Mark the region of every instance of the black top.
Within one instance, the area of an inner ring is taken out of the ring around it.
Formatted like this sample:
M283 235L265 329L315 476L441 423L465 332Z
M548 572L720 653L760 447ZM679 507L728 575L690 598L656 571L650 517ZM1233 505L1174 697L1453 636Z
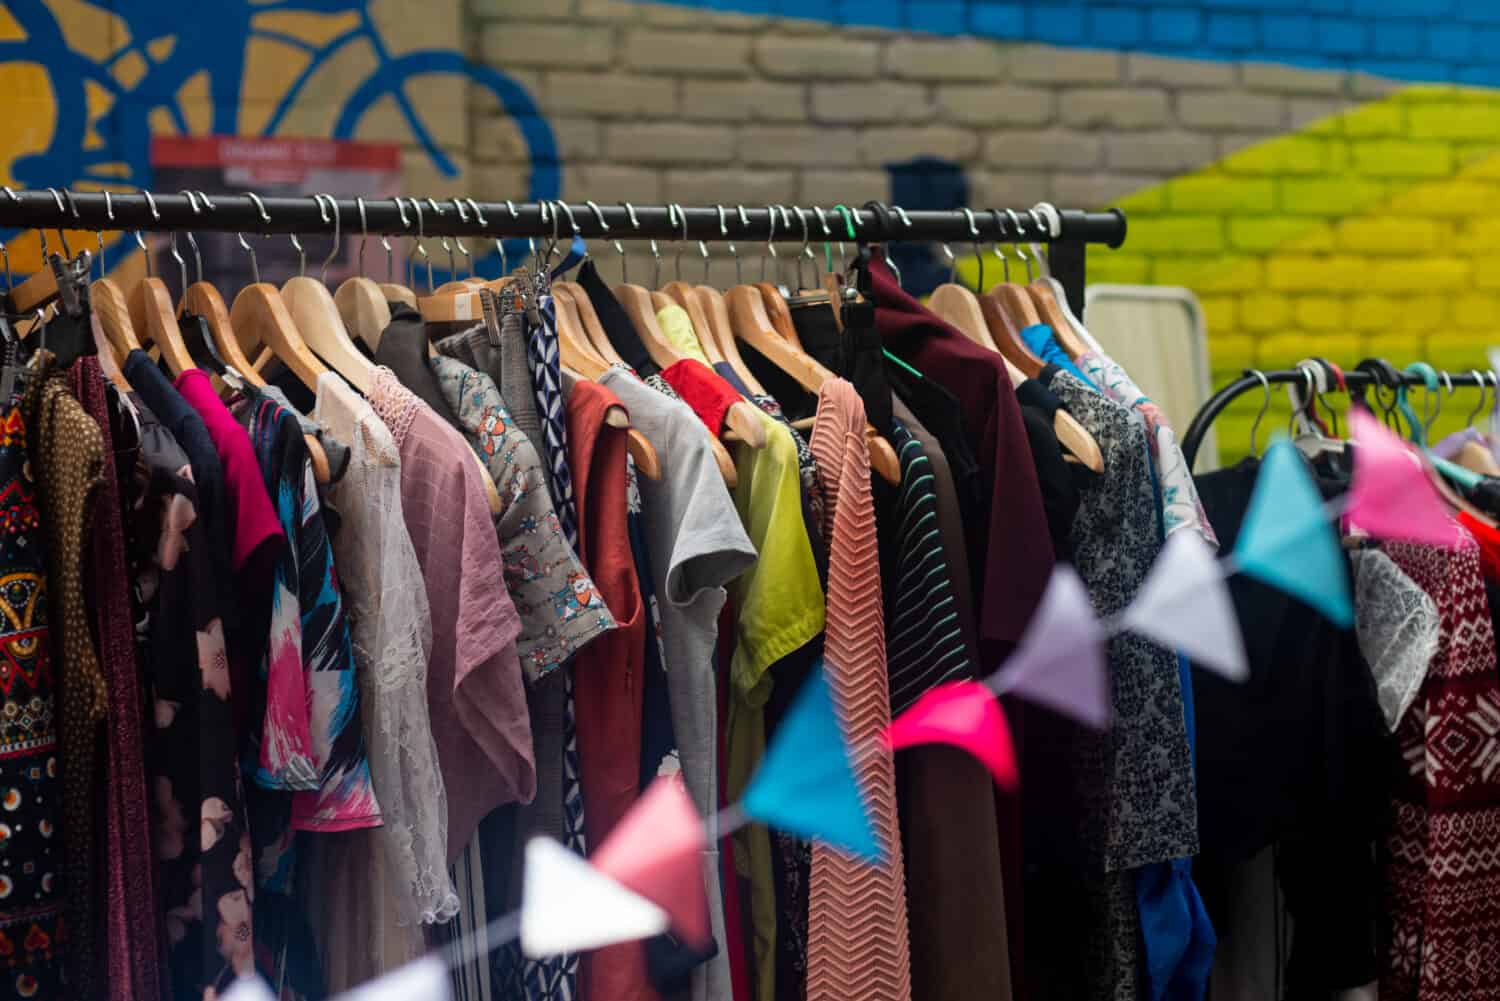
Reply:
M131 386L187 455L191 466L197 495L197 510L207 529L208 541L218 565L229 566L231 529L224 491L223 471L218 452L203 420L144 351L137 349L129 352L122 367L122 373ZM225 574L215 574L214 579L221 582L222 607L227 612L236 607Z
M908 369L893 364L886 371L888 381L919 422L936 438L949 464L965 527L987 525L989 505L985 493L984 477L972 450L963 420L960 401L946 388L932 379L913 374ZM981 594L978 581L982 580L983 550L977 560L971 558L971 572L976 579L975 594Z
M376 362L391 369L401 383L462 434L466 431L447 403L439 382L428 361L428 338L425 324L418 312L403 303L392 303L391 308L391 321L382 333L375 355Z
M1071 562L1073 558L1072 526L1079 507L1081 494L1098 476L1082 464L1065 462L1065 452L1053 427L1056 412L1062 408L1060 400L1040 381L1028 378L1016 387L1034 464L1037 474L1055 557L1058 561ZM1051 372L1043 371L1043 379L1050 379Z
M584 289L608 339L621 359L644 379L660 373L661 368L652 360L630 318L618 300L599 275L593 260L585 260L577 273L577 283Z
M826 368L850 382L864 401L867 419L880 435L890 439L893 432L890 384L886 377L880 337L874 326L873 310L850 310L845 312L846 328L841 332L830 307L819 304L793 308L791 314L795 329L805 351Z
M1202 851L1193 873L1217 924L1223 920L1229 868L1269 845L1278 845L1278 876L1296 931L1288 973L1288 997L1325 997L1332 990L1366 983L1375 978L1375 923L1380 912L1375 847L1387 820L1391 776L1400 765L1395 743L1386 730L1372 677L1352 630L1340 630L1307 605L1242 573L1228 581L1251 670L1243 685L1195 668L1192 673L1196 707L1199 822ZM1224 552L1233 551L1260 464L1252 458L1232 468L1196 477L1199 494ZM1318 481L1326 498L1342 489L1335 480Z

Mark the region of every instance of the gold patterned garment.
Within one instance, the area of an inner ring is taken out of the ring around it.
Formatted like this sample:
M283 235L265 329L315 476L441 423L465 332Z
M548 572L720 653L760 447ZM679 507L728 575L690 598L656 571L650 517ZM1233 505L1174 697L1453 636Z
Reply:
M37 504L45 527L47 580L51 618L61 626L52 635L56 667L59 751L62 765L62 811L68 952L67 969L70 995L91 997L93 924L90 907L93 824L92 786L99 726L105 716L107 701L104 679L93 643L83 589L83 551L91 517L93 493L102 481L103 445L99 427L70 393L65 376L50 352L41 350L33 360L22 401L32 473L37 479Z

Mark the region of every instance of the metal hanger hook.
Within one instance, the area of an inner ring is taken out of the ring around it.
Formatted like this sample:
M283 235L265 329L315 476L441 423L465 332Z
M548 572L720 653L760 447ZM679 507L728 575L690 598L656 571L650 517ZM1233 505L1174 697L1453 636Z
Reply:
M439 238L441 246L446 253L448 261L450 278L455 276L455 266L454 249L447 234L441 234ZM428 197L426 201L433 212L440 218L445 214L443 209L435 199Z
M741 261L736 246L730 237L727 225L727 214L725 208L721 203L716 205L718 217L721 238L726 242L728 251L735 263L736 271L736 284L741 284Z
M799 206L793 206L793 211L797 216L802 229L803 243L797 259L797 277L799 289L811 287L804 281L803 270L803 259L813 262L813 269L816 276L816 258L810 246L810 232L808 220L804 209Z
M628 283L628 276L627 255L623 245L619 239L614 239L612 243L620 258L622 282ZM638 231L641 227L633 205L629 201L620 203L626 210L628 219L633 229Z
M555 203L554 215L559 208L567 217L573 238L582 239L581 229L570 207L565 201L559 200ZM585 240L584 244L585 250L585 257L587 257L587 244ZM559 256L566 256L559 254Z
M143 254L146 273L148 278L154 277L153 264L153 254L146 242L141 231L138 229L133 232L134 238ZM7 271L9 276L8 255L7 257Z
M254 284L260 284L261 280L256 257L254 249L249 245L242 231L236 234L240 246L246 251L250 258L252 273Z
M1009 260L1000 249L1001 239L1004 233L1004 226L999 209L991 208L990 211L995 221L996 227L996 236L992 246L994 254L1002 263L1003 273L1003 281L1009 283L1010 279L1009 270Z
M967 207L963 207L962 211L965 215L970 232L974 252L978 267L978 276L977 285L978 291L982 292L984 288L984 262L980 244L980 234L975 221L974 213Z
M56 203L57 208L60 215L66 212L63 198L56 188L48 187L46 190L52 195ZM62 246L65 257L71 259L72 255L65 236L63 229L60 224L57 228L58 236Z
M670 223L675 226L681 225L681 236L675 241L674 266L674 276L675 280L681 281L681 257L686 240L688 227L685 213L679 203L673 203L668 206Z
M271 217L259 195L253 192L246 192L246 195L252 200L256 207L263 223L268 225L271 221Z
M1250 440L1250 455L1259 455L1258 444L1258 430L1271 405L1272 399L1269 381L1261 370L1255 369L1248 373L1256 378L1262 386L1264 395L1262 406L1252 426Z
M776 229L776 206L766 205L769 219L769 229L766 247L767 255L763 255L762 260L761 280L765 281L767 264L770 259L776 259L779 267L779 256L774 245L774 240Z
M320 280L326 285L328 268L337 255L341 244L341 224L340 211L335 198L330 194L323 194L318 196L321 205L324 199L332 213L333 233L333 241L329 252L322 264L320 275Z
M169 252L174 261L179 265L181 285L181 289L185 291L188 286L186 264L178 249L176 230L172 230L169 235Z
M203 282L203 270L200 250L194 234L191 230L185 230L185 236L192 250L195 260L195 270L198 282ZM179 193L187 197L194 216L198 216L202 210L199 205L195 192L183 188ZM186 281L182 289L186 290Z
M1028 284L1032 279L1032 266L1030 257L1026 254L1021 241L1024 236L1024 228L1016 212L1011 209L1005 209L1005 213L1010 219L1014 231L1011 240L1017 256L1026 266Z
M357 252L357 265L360 276L366 276L364 261L365 249L368 235L366 209L363 197L357 196L355 200L360 219L361 237Z
M1476 381L1481 391L1479 401L1473 411L1469 413L1465 426L1472 427L1479 413L1483 411L1488 393L1488 383L1486 377L1477 370L1470 370L1470 374Z

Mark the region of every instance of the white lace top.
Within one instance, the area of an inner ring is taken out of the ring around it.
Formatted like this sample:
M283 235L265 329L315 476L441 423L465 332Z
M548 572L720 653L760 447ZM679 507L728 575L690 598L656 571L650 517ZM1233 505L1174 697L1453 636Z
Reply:
M447 921L460 905L446 865L448 828L447 805L428 709L427 674L433 636L428 601L420 567L403 519L400 458L393 436L371 407L337 376L326 372L318 380L315 419L352 449L346 473L329 491L344 523L332 542L349 615L371 773L384 818L382 840L401 925Z
M1377 686L1377 696L1388 728L1394 733L1403 715L1416 699L1439 644L1440 616L1434 600L1381 550L1360 550L1350 553L1356 613L1356 632L1361 652L1369 666Z

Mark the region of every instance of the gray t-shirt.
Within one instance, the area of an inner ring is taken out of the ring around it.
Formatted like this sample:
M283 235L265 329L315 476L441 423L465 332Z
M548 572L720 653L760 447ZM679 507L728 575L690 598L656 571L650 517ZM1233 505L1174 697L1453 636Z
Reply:
M652 560L672 721L685 782L701 814L712 819L717 809L717 701L714 662L719 616L727 596L725 585L750 568L757 556L720 472L701 422L687 404L664 396L621 367L613 367L599 378L628 409L632 425L648 439L661 459L662 479L637 478L642 496L642 522ZM693 1001L715 1001L731 996L727 950L721 948L714 958L693 973L690 995ZM703 865L709 893L712 932L717 942L725 942L716 830L710 830Z

